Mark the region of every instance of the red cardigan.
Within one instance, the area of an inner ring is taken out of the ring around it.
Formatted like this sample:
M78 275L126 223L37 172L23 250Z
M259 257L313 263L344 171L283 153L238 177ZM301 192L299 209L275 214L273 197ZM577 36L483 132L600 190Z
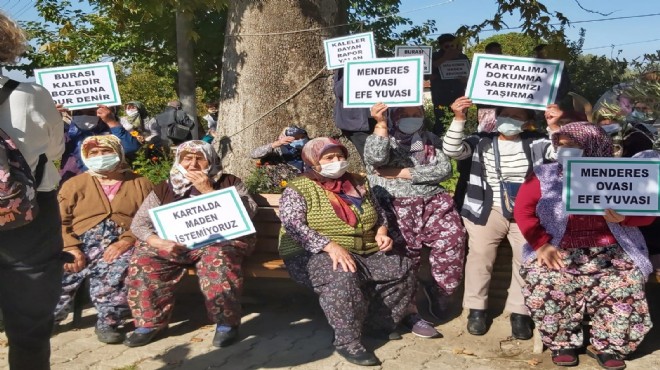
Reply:
M516 197L514 211L514 218L527 242L536 250L552 240L552 236L541 226L540 220L536 214L536 206L541 197L540 181L533 173L521 186ZM562 238L560 248L573 248L578 246L587 247L594 247L610 245L617 242L608 227L602 215L569 215L566 233ZM655 216L627 216L620 224L624 226L645 226L654 222Z

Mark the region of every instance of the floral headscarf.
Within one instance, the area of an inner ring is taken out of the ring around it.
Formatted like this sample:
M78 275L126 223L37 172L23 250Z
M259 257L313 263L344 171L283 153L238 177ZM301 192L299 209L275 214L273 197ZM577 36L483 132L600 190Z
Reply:
M113 135L97 135L88 137L82 142L80 152L83 163L87 160L88 156L90 150L96 147L103 147L112 149L119 157L120 161L118 165L115 169L122 173L130 170L125 160L125 154L120 139ZM95 177L106 177L107 174L97 173L90 169L87 169L87 173Z
M609 135L599 126L583 121L585 122L572 122L561 127L552 137L552 144L556 150L559 142L559 137L563 135L569 137L583 148L583 157L613 157L613 142Z
M391 110L391 115L392 127L390 130L390 135L395 138L398 145L402 148L409 151L417 160L421 164L428 164L433 162L435 158L435 148L428 137L426 129L423 124L419 130L411 134L404 133L398 130L398 124L402 110L408 107L398 107ZM418 108L423 112L423 107L419 106Z
M335 148L339 148L347 159L348 151L346 147L334 139L326 137L320 137L309 141L303 148L302 153L302 158L305 164L305 171L303 175L315 182L324 189L333 208L337 216L346 223L354 227L357 225L357 217L347 202L350 202L360 209L363 196L352 181L352 176L348 173L337 179L330 179L322 176L311 167L318 166L323 154L330 149Z
M178 196L183 196L192 186L192 182L186 178L180 168L180 163L183 153L202 153L208 162L208 167L205 171L210 178L215 177L220 171L220 166L217 154L213 148L209 143L199 140L192 140L183 143L178 146L176 151L175 160L170 171L170 182L173 192Z

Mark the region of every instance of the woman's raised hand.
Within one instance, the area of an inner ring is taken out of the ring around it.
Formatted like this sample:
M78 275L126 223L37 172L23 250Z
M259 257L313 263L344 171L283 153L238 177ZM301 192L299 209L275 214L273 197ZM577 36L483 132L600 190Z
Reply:
M465 121L467 116L466 115L468 108L473 104L471 100L466 96L462 96L455 101L450 106L454 114L456 120L461 121Z

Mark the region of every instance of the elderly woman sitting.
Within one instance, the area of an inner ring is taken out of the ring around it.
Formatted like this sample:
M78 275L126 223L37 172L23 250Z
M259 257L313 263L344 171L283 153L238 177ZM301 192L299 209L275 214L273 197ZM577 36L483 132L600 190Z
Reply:
M534 172L520 188L514 212L516 220L526 240L520 274L524 280L523 291L525 302L546 346L552 350L552 360L558 366L573 366L578 364L577 350L583 345L582 319L586 313L592 318L590 345L586 352L605 369L625 369L624 357L635 350L652 326L644 290L644 283L651 269L645 242L638 227L652 222L654 217L624 216L607 209L604 215L567 215L562 197L563 171L563 159L569 157L611 157L613 153L612 142L604 130L587 122L575 122L564 126L552 137L553 145L557 148L558 162L535 167Z
M405 257L391 253L392 240L388 237L384 214L373 199L365 178L347 172L347 148L331 138L317 138L304 145L302 156L307 168L303 175L291 181L281 197L280 206L282 228L279 249L288 270L294 280L313 289L319 296L320 304L335 335L334 344L338 353L352 363L360 365L375 365L379 363L374 353L365 349L361 342L362 329L366 319L373 329L386 333L393 332L404 314L411 298L410 292L414 284L410 260ZM367 314L368 309L378 306L374 314Z
M453 199L439 183L452 176L451 160L442 152L440 139L424 128L424 112L421 106L402 107L392 109L392 128L388 132L387 117L388 106L378 102L370 110L377 123L373 132L366 140L364 156L370 183L376 197L389 216L388 221L395 240L395 247L414 261L415 271L419 270L423 248L428 248L431 273L423 287L428 300L430 313L438 319L445 318L449 297L458 287L462 279L465 247L465 230L455 209ZM413 304L410 308L411 314L406 320L413 334L426 338L440 336L435 328L417 314L417 307ZM415 297L414 289L409 293Z
M129 228L133 217L146 197L152 190L152 185L149 180L133 173L124 162L124 154L120 140L112 135L90 136L82 142L81 149L82 159L88 170L64 183L58 194L65 251L73 254L73 262L64 265L63 290L61 298L56 308L55 315L57 321L63 320L70 311L73 296L86 277L90 277L90 297L98 312L96 331L99 341L106 343L121 343L123 335L116 330L123 317L129 314L129 310L124 282L135 239Z
M236 188L250 216L254 215L257 207L240 179L230 174L221 174L217 155L209 143L198 140L181 143L177 149L175 161L168 180L156 186L139 209L131 226L131 230L142 243L137 247L132 259L127 279L129 303L138 328L123 343L130 347L145 346L166 329L173 309L175 286L185 273L187 266L195 266L205 300L209 317L216 325L213 345L217 347L227 346L237 340L241 314L240 295L243 283L241 264L245 256L251 253L255 240L253 236L215 243L201 248L189 250L184 245L171 240L160 239L148 214L149 209L232 186Z

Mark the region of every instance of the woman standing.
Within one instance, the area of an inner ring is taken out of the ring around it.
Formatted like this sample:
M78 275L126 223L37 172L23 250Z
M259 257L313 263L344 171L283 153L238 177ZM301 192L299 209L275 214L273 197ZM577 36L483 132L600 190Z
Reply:
M56 321L62 321L70 311L73 296L86 277L90 277L90 297L98 312L98 317L95 331L99 341L112 344L122 343L124 335L116 330L124 316L128 316L130 312L127 304L125 280L129 262L136 239L129 229L133 217L153 187L149 180L133 173L125 162L124 154L120 140L112 135L86 137L81 146L81 157L88 170L64 183L58 194L62 224L62 234L64 241L64 250L73 255L74 261L64 265L65 273L62 280L63 292L55 312Z

